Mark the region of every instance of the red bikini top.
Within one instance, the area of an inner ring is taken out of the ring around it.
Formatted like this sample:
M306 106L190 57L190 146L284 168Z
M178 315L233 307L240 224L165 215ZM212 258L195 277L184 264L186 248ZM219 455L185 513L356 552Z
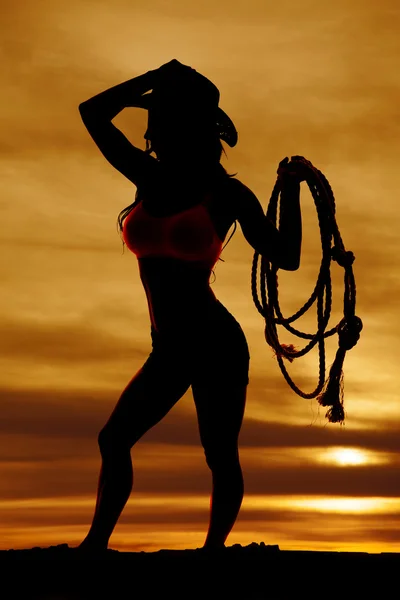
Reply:
M223 240L218 237L206 205L209 195L202 202L180 212L172 215L160 217L153 216L148 213L141 202L133 208L123 222L123 238L127 246L138 258L149 257L170 257L190 262L199 262L211 268L217 261L222 249Z

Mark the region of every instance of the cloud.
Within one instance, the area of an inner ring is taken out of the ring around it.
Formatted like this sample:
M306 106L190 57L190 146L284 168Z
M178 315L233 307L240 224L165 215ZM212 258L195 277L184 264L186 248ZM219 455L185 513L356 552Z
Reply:
M247 494L309 494L367 496L400 496L397 474L397 458L400 452L400 426L388 425L386 429L377 430L295 425L263 422L247 417L244 422L240 436L240 454L245 477ZM106 394L91 393L69 394L55 390L20 392L2 389L3 409L1 424L2 436L0 445L1 461L0 495L7 498L76 495L88 495L94 493L100 459L97 444L97 434L110 414L112 404ZM210 488L210 475L200 442L196 417L191 398L187 396L156 426L146 433L131 452L137 473L136 484L140 493L207 493ZM386 452L393 462L381 465L369 465L344 468L316 462L312 456L318 457L318 451L330 447L354 447L372 452ZM279 463L280 453L286 458Z
M118 398L111 399L109 389L103 392L53 389L19 390L3 387L0 392L2 400L2 419L0 423L0 429L4 434L33 436L44 440L55 436L64 440L90 437L103 423L104 418L108 417ZM239 439L241 448L294 448L340 446L347 447L358 447L377 452L400 452L400 425L398 421L386 421L379 429L344 426L340 427L322 421L322 424L294 424L287 422L256 419L246 412ZM142 440L148 444L160 443L170 445L190 446L199 444L197 420L191 391L188 392L158 425L146 433Z
M131 360L144 362L148 355L148 344L142 344L133 336L122 342L118 330L114 333L100 328L98 323L91 323L83 318L68 323L64 322L55 323L51 321L33 322L29 320L24 321L15 319L4 320L0 325L2 336L2 343L0 354L3 358L24 361L34 358L35 362L69 363L72 369L74 363L84 363L100 362L112 360L118 361L125 359L128 355ZM108 309L112 313L112 307Z

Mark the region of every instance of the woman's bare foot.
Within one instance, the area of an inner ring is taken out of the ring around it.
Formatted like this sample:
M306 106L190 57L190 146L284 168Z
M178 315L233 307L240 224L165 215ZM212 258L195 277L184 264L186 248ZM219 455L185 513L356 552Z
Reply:
M225 548L226 546L223 544L218 544L214 543L214 544L209 543L207 544L203 544L205 545L201 548L204 550L221 550Z
M87 538L85 538L81 543L81 544L74 549L84 552L99 552L106 551L107 549L107 544L96 542Z

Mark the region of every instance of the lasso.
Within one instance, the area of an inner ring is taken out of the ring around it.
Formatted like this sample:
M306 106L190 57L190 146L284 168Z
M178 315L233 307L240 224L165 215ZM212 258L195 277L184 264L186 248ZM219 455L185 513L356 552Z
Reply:
M265 257L261 257L260 282L261 302L257 293L257 273L259 253L254 254L251 276L252 295L256 308L265 319L265 337L268 344L273 348L283 375L290 386L298 395L308 399L317 397L318 402L323 406L329 406L326 416L330 422L344 422L343 391L343 364L346 352L357 343L363 326L360 318L355 315L356 289L352 266L355 258L351 251L346 251L335 219L335 199L329 183L323 173L302 157L293 156L291 160L301 160L308 169L306 180L314 200L317 212L321 236L322 250L322 257L320 269L315 288L307 302L295 314L287 318L283 316L279 305L277 267ZM319 349L319 376L318 385L312 393L306 393L299 389L290 377L282 359L287 358L291 363L297 357L303 356L317 344ZM344 318L334 327L326 331L332 306L332 291L330 269L332 259L344 268ZM317 314L318 328L316 334L309 334L294 328L291 324L304 314L312 305L317 300ZM325 382L325 338L338 333L339 346L327 380ZM290 332L299 337L310 341L299 351L292 345L280 344L276 325L282 325ZM277 209L281 183L278 177L270 199L266 215L277 225Z

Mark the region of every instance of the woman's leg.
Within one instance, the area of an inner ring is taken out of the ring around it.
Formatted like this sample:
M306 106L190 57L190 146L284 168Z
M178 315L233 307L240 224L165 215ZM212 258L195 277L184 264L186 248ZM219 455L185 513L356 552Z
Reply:
M185 393L190 384L184 368L181 368L177 357L174 364L169 364L168 359L160 355L156 360L152 357L137 373L124 390L109 420L98 436L102 462L99 479L95 512L89 532L79 547L93 549L106 549L111 535L131 492L133 481L133 472L130 451L132 446L152 427L161 420Z
M238 444L238 438L243 418L245 408L247 385L238 386L202 385L196 385L192 386L198 418L200 437L204 449L206 460L212 474L212 492L210 506L210 518L208 532L204 547L211 548L223 547L228 536L235 522L241 506L244 492L243 477L239 459Z
M243 477L239 459L238 440L245 409L250 359L249 349L245 335L240 325L229 311L218 301L215 307L215 313L208 326L204 327L198 339L196 367L193 372L192 389L197 412L200 435L207 463L212 473L211 513L208 532L204 547L223 547L226 540L236 520L242 502L244 491Z

